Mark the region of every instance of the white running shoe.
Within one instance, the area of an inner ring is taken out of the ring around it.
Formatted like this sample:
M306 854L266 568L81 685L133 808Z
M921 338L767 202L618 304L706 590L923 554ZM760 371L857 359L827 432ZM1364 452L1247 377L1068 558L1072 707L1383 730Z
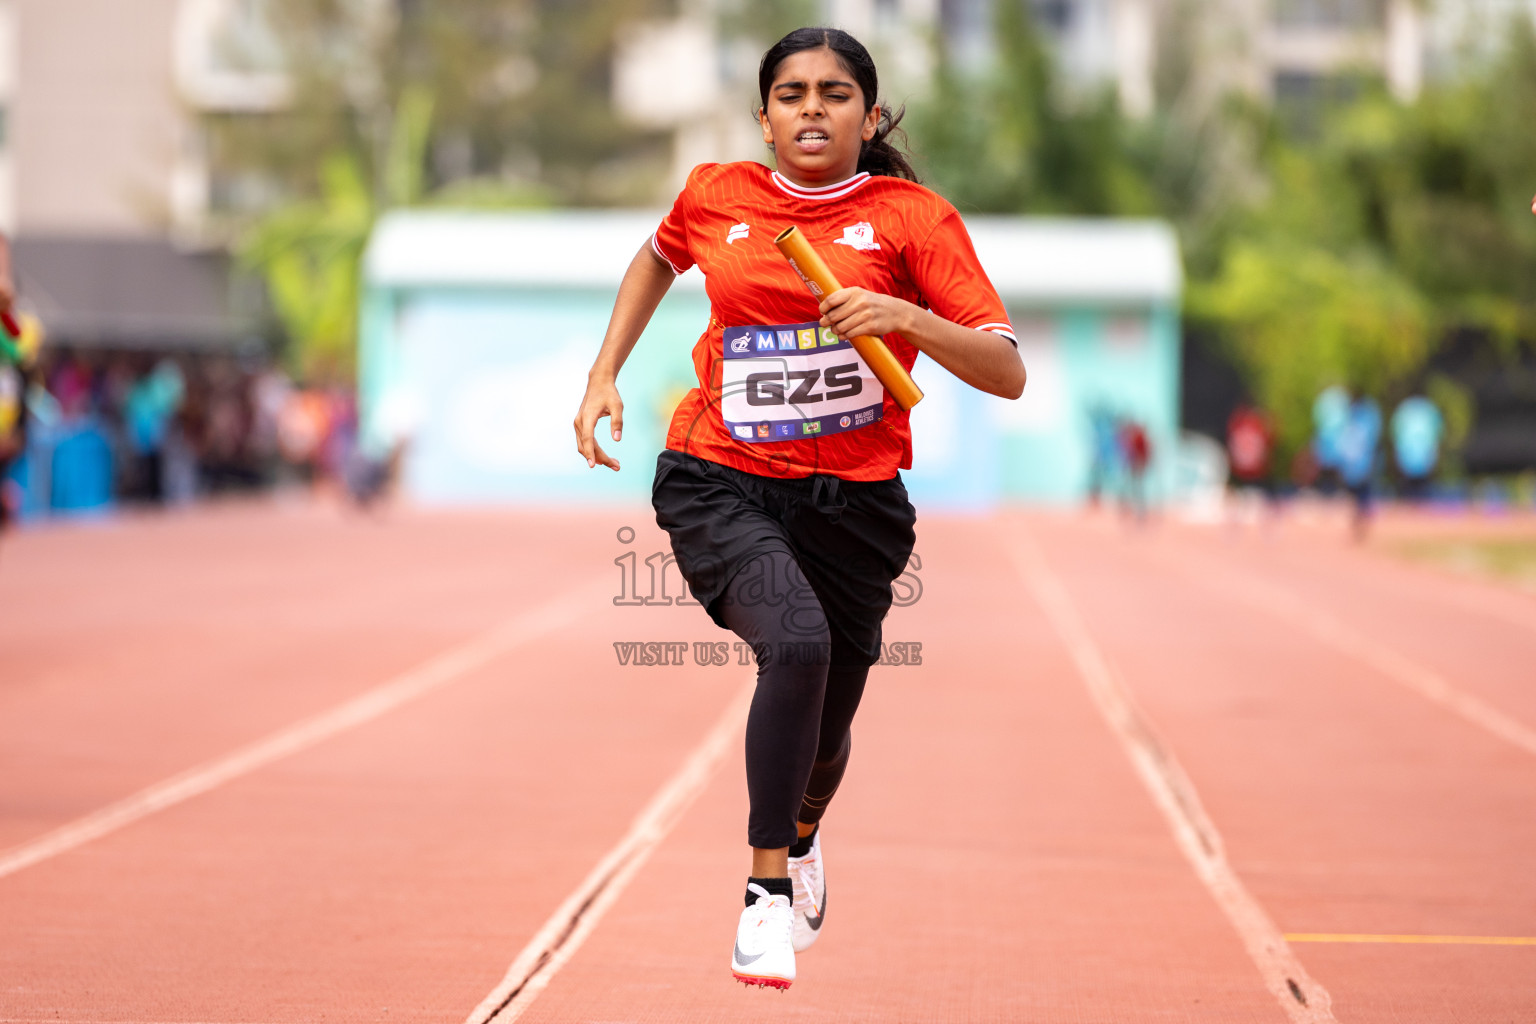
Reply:
M788 871L794 887L793 910L794 914L793 945L795 952L801 952L809 948L818 938L826 906L826 883L820 845L820 835L818 827L809 852L803 857L790 857Z
M795 959L791 939L794 917L790 899L781 895L772 895L755 883L749 883L748 890L758 895L755 904L744 909L741 916L732 957L732 972L734 977L745 984L788 989L795 977Z

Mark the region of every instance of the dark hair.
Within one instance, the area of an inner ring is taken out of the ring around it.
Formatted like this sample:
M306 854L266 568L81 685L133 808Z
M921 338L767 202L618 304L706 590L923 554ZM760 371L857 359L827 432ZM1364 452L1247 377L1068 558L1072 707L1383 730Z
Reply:
M853 77L863 93L866 114L877 103L878 79L875 63L866 48L847 32L835 28L803 27L790 32L768 49L762 58L758 77L762 106L766 108L773 80L782 62L795 53L824 48L830 50ZM904 106L893 114L883 101L874 137L862 144L857 169L875 175L900 177L915 182L919 180L905 153L890 140L894 134L905 140L905 133L897 127L906 112Z

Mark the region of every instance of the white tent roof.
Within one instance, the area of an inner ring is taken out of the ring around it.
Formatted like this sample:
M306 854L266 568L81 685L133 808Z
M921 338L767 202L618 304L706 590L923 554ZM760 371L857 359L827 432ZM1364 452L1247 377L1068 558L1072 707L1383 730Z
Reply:
M558 212L404 211L386 215L376 228L365 259L365 278L373 287L577 287L616 288L628 264L663 216L663 211L562 211ZM1144 302L1177 300L1183 283L1176 237L1168 225L1155 221L1069 219L975 216L965 218L984 267L1005 300L1028 302ZM695 268L680 278L675 287L702 292L703 277Z

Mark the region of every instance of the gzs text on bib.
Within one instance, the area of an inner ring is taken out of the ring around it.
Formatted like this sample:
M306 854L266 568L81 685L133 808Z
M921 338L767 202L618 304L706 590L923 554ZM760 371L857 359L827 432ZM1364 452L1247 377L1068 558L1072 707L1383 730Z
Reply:
M728 432L740 441L755 443L817 437L862 428L882 418L884 388L849 343L839 339L833 331L815 323L726 327L723 332L723 347L721 413Z

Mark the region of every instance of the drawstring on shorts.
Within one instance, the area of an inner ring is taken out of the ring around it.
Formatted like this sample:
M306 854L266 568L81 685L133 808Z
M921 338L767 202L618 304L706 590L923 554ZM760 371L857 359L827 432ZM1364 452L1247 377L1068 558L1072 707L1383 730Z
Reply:
M840 487L841 479L835 476L815 474L812 479L811 501L816 510L828 516L830 522L836 524L840 519L841 512L847 507L847 500Z

